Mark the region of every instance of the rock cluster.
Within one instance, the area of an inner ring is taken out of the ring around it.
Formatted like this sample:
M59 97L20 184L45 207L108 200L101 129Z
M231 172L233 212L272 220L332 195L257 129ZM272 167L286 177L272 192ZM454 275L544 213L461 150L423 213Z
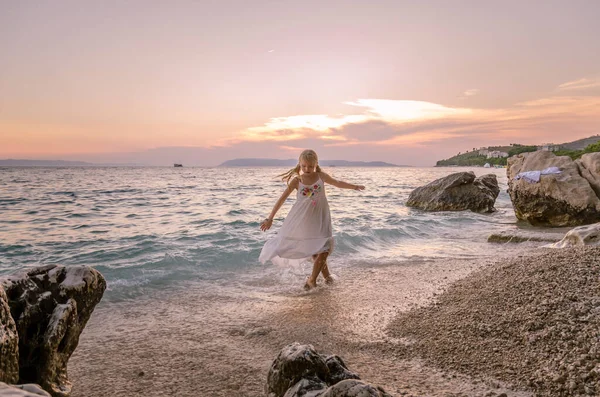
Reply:
M494 205L500 190L498 186L497 177L493 174L489 174L476 178L474 172L458 172L438 179L424 186L422 186L412 191L406 204L407 206L429 211L455 211L470 210L474 212L492 212L495 210Z
M71 386L67 376L67 362L77 345L81 334L96 305L101 299L107 284L102 275L94 269L86 266L69 266L49 265L20 272L0 279L0 347L2 354L0 361L0 381L11 383L36 383L55 397L65 397L70 394ZM11 333L15 328L17 332L18 351L14 351L13 344L4 344L5 340L14 340ZM5 317L6 303L10 307L10 316ZM15 360L19 364L15 373L14 365ZM12 353L5 356L4 351Z
M600 153L591 153L583 155L580 160L574 161L569 156L556 156L552 152L542 151L523 153L509 158L507 172L509 192L517 218L528 222L533 225L557 227L562 226L577 226L600 221ZM532 171L541 171L550 167L559 167L560 174L541 175L539 182L533 183L523 179L515 180L516 176L523 172Z
M267 379L266 391L269 397L391 397L384 390L361 381L358 375L349 370L341 358L337 356L324 356L317 353L312 345L303 345L297 342L283 348L270 367Z
M402 314L390 325L390 335L407 340L411 343L396 346L398 355L423 358L435 366L449 370L494 377L524 389L534 390L536 396L600 396L600 259L600 247L580 247L561 250L548 250L536 256L517 258L485 268L452 285L433 305Z

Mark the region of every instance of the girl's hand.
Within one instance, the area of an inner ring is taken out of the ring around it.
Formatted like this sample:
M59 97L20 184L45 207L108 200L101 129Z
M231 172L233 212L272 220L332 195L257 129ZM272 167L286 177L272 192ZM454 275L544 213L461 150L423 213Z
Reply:
M266 218L261 224L260 227L261 230L264 231L268 230L272 225L273 219Z
M356 185L354 189L355 190L361 191L365 189L365 186L361 185Z

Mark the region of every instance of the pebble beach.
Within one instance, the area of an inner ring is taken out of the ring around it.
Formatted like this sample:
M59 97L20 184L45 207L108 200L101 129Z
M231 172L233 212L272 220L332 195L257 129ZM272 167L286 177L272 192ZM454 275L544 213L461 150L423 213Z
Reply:
M598 395L598 328L600 248L556 250L540 249L495 260L439 260L341 273L333 286L322 285L314 291L276 296L207 296L200 290L189 290L177 296L166 296L150 310L141 302L114 310L97 310L82 335L79 346L69 362L69 374L75 385L73 396L135 395L160 396L166 395L263 396L267 370L282 347L293 342L309 343L325 353L340 355L363 380L382 387L392 395L419 396L520 396Z

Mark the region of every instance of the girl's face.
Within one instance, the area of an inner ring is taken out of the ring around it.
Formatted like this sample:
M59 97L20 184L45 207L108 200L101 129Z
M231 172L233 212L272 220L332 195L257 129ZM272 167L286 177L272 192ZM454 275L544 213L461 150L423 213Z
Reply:
M317 164L309 162L303 159L301 159L299 163L300 165L301 170L303 174L309 174L315 172Z

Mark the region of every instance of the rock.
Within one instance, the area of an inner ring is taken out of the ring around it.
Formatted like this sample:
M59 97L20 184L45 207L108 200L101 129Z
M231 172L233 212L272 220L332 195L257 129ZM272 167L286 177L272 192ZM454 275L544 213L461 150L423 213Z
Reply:
M312 345L302 345L296 342L283 348L272 364L268 374L266 389L268 397L392 397L382 389L366 383L358 379L358 375L348 369L341 357L335 355L327 357L318 354Z
M436 180L424 186L422 186L412 191L406 204L409 207L413 207L428 211L455 211L470 210L474 212L491 212L495 211L494 204L499 193L499 189L496 176L491 174L476 178L474 172L459 172Z
M564 248L569 247L590 245L591 246L600 246L600 223L596 223L596 224L581 226L574 228L567 233L562 240L553 244L546 246L553 248Z
M342 358L336 355L333 355L326 358L325 361L330 373L330 381L334 384L343 380L350 379L361 379L358 375L348 369Z
M284 396L285 397L313 397L320 396L324 392L327 387L327 384L317 378L310 378L308 379L302 379L293 386L292 388L288 389Z
M281 397L285 395L287 390L304 378L315 378L325 380L329 380L329 370L323 358L317 353L312 345L303 345L296 342L283 348L272 364L269 371L267 379L267 393L273 393L277 397Z
M37 397L42 396L51 397L48 393L35 384L12 385L8 385L4 383L0 382L0 397Z
M554 234L539 232L529 231L515 230L510 231L503 231L496 233L494 233L489 236L487 241L491 243L518 243L531 241L534 242L548 242L552 243L556 242L561 237L558 237Z
M102 275L96 270L86 266L76 266L66 267L58 265L50 265L27 270L0 279L0 283L5 289L12 317L15 321L19 340L19 383L36 383L54 396L66 397L70 394L71 386L67 376L67 361L77 346L80 335L96 305L101 299L107 284Z
M597 196L600 197L600 153L596 152L597 153L591 153L585 154L579 159L575 161L575 162L579 169L581 176L587 180Z
M577 164L569 156L556 156L552 152L542 151L528 153L523 153L509 158L507 171L509 192L517 218L528 222L533 225L558 227L559 226L577 226L600 221L600 200L588 180L580 175L580 168L583 175L587 172L592 176L598 177L597 171L586 167L596 163L600 153L593 153ZM538 183L532 183L523 179L517 180L513 179L520 173L527 171L540 171L552 166L559 167L561 174L542 175Z
M489 189L493 196L495 200L498 196L500 192L500 188L499 188L496 175L492 174L487 174L479 177L474 180L474 185L479 186L483 191L484 187Z
M0 382L17 383L19 378L19 368L18 335L15 323L11 315L6 293L0 284Z
M327 389L323 394L319 395L319 397L392 397L382 389L365 383L359 380L353 379L347 379L349 380L344 380Z

